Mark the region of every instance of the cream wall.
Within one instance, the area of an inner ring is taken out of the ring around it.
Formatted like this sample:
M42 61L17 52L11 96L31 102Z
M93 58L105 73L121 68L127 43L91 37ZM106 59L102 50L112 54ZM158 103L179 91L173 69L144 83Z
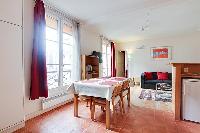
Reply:
M140 77L141 73L145 71L164 71L171 72L171 66L168 64L171 62L200 62L200 52L199 54L200 46L200 32L193 32L195 33L190 33L179 35L159 38L140 41L117 45L118 49L123 50L127 50L128 52L129 62L128 60L129 67L128 65L129 71L129 76L132 77ZM162 61L157 61L153 60L150 56L150 49L151 47L155 47L158 46L171 46L172 48L172 60ZM144 49L135 49L143 45L145 45Z
M81 24L80 27L80 37L81 51L81 55L91 55L93 50L94 51L100 52L102 51L101 42L100 34L94 29L91 28L85 25ZM102 73L102 64L103 63L99 64L99 70L100 72L99 73L101 77Z
M80 27L80 38L81 50L81 54L84 54L89 55L93 52L91 51L95 51L100 52L102 48L101 47L101 39L99 33L93 29L92 29L89 27L83 24L81 24Z
M36 112L40 110L42 110L42 104L41 100L30 101L29 99L30 91L30 83L31 67L32 53L33 35L33 23L34 19L33 17L34 13L33 11L34 5L34 1L32 0L24 0L24 69L25 89L25 101L24 106L25 114L26 116L32 114L30 113Z
M31 117L38 114L42 111L42 101L41 99L33 101L31 101L29 100L30 88L30 83L31 65L32 53L33 33L33 19L34 1L32 0L25 0L24 3L24 58L25 56L24 62L25 68L24 72L25 82L25 97L24 108L26 117ZM94 31L94 30L87 27L83 25L81 25L80 28L80 36L81 50L81 54L91 54L91 52L95 50L97 51L101 51L101 41L98 32Z
M1 42L0 47L0 59L1 63L0 68L0 91L1 89L0 96L0 132L13 132L18 128L24 126L25 122L24 121L23 102L24 92L23 61L22 51L23 53L22 34L23 25L22 20L22 10L23 0L17 0L13 1L11 0L1 0L0 5L0 41Z

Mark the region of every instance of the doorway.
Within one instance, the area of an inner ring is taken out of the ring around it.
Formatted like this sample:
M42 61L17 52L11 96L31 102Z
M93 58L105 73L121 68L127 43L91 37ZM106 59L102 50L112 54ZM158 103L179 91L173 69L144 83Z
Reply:
M118 51L117 54L117 74L116 72L117 77L126 77L126 60L125 62L126 58L126 52L124 51Z

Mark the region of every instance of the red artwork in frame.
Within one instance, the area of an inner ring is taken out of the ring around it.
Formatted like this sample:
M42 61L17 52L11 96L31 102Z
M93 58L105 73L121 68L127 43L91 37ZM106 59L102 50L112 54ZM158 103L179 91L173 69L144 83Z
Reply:
M164 59L169 60L171 59L171 47L152 47L151 50L151 57L156 60L166 60Z

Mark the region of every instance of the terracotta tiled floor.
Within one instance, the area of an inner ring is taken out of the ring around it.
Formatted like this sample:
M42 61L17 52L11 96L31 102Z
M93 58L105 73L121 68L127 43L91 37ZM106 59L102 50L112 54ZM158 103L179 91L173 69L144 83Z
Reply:
M140 92L140 88L134 87L131 92L132 94L132 105L130 108L126 107L126 114L122 116L118 111L117 115L118 119L116 124L111 123L111 130L106 130L105 125L105 113L100 111L100 108L97 108L96 115L96 122L91 121L89 108L85 107L85 103L80 103L79 110L79 114L80 118L73 117L73 104L71 103L58 108L26 122L26 126L23 128L17 131L17 133L76 133L113 133L117 132L124 133L200 133L200 124L190 123L192 122L178 121L174 121L174 116L171 110L171 103L156 102L152 101L148 101L137 99Z

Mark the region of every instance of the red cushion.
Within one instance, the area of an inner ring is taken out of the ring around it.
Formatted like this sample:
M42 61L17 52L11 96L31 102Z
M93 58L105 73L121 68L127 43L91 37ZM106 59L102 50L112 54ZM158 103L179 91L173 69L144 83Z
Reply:
M157 72L158 81L159 80L168 80L168 72Z
M145 78L147 80L152 80L153 79L152 72L144 72Z

